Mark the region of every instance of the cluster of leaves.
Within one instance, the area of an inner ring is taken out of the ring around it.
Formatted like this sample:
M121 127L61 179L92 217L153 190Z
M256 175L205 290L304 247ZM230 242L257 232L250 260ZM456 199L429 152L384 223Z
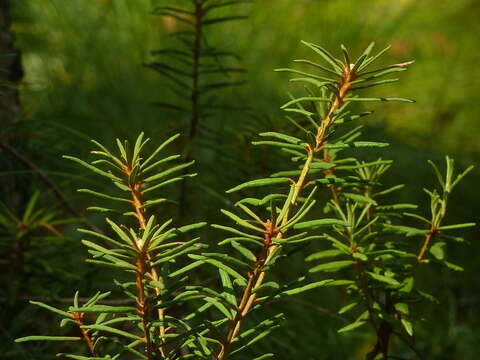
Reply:
M23 338L18 341L40 340L83 341L88 346L89 355L63 354L71 359L118 358L128 352L141 359L211 359L222 360L241 357L247 349L280 326L284 315L278 314L254 323L251 313L261 313L272 301L322 287L344 288L350 295L350 301L339 312L358 311L356 319L339 331L349 331L370 322L378 339L367 359L388 358L390 336L397 335L414 350L410 304L430 296L414 286L415 273L425 263L438 263L454 269L458 267L444 260L444 240L457 239L442 233L447 230L469 226L474 224L443 225L449 193L470 168L454 179L453 161L447 157L447 171L445 177L433 166L442 188L440 193L427 191L432 201L432 219L402 211L417 208L410 204L379 204L379 198L403 187L398 185L385 189L381 188L381 177L392 163L381 159L371 162L361 161L354 157L339 157L346 150L370 147L382 148L389 144L357 140L360 128L349 129L343 125L362 118L372 112L353 113L352 103L377 101L412 101L396 97L370 98L357 96L357 91L395 81L381 78L406 69L410 62L372 69L368 69L387 49L371 57L372 43L353 64L346 49L342 47L344 60L337 59L320 46L305 42L328 66L307 60L296 61L323 71L327 76L291 69L279 69L303 76L291 80L307 84L308 96L293 98L282 107L289 113L288 120L299 129L300 135L264 131L253 145L274 147L287 154L286 169L266 177L245 182L227 191L241 194L234 209L221 210L235 225L213 224L214 228L229 233L213 252L197 239L182 241L183 234L206 224L202 223L173 228L171 219L158 223L151 210L167 199L154 196L159 189L193 175L185 172L192 162L168 166L178 155L155 159L161 150L177 136L172 137L156 148L149 157L142 156L147 141L140 134L131 151L127 142L117 141L119 157L95 141L100 150L93 152L103 158L90 163L73 157L68 158L111 180L122 195L105 194L88 189L79 190L126 205L130 208L122 214L136 218L137 226L131 228L107 218L110 235L88 230L79 230L97 240L83 240L93 258L87 261L123 270L130 278L125 282L115 281L133 306L108 305L100 303L109 294L100 292L85 304L76 303L66 311L39 304L65 317L61 324L74 323L80 329L79 336L69 337L36 336ZM275 267L289 259L298 247L309 243L321 244L324 248L309 255L306 261L319 261L307 272L281 282L267 278ZM193 282L192 271L203 265L215 268L219 275L219 286L209 287L202 282ZM416 228L404 223L405 217L423 221L428 228ZM259 197L242 196L247 189L265 193ZM333 197L323 206L317 206L322 193ZM408 238L417 236L423 239L418 250ZM102 212L115 212L121 208L93 207ZM274 354L257 354L256 360L271 358ZM329 278L316 279L317 273L328 273Z
M114 306L99 304L109 293L98 293L84 304L79 304L77 299L67 312L42 303L38 304L64 316L61 324L74 323L79 327L81 336L69 337L28 337L20 340L59 340L84 341L88 348L89 357L72 354L63 354L67 358L79 359L103 356L100 344L110 335L118 336L127 342L114 338L106 347L117 354L111 358L118 358L124 352L130 352L143 359L169 358L184 346L195 347L197 343L191 339L192 329L182 320L167 313L170 308L189 299L189 294L185 290L187 279L186 274L197 265L175 268L175 260L180 256L198 250L201 246L196 238L184 242L175 239L184 233L202 227L204 222L176 228L170 226L172 219L157 224L155 216L149 214L150 210L167 199L153 196L160 188L195 175L190 173L172 176L190 166L194 162L169 165L181 155L156 158L161 150L179 136L172 136L155 149L150 156L143 158L142 151L148 140L141 134L131 149L128 142L117 141L119 156L94 140L99 149L92 152L102 158L89 163L74 157L64 156L109 179L120 194L109 194L82 188L78 191L127 205L125 213L120 205L114 208L98 207L88 208L93 211L120 213L125 216L135 218L137 226L127 228L106 217L112 235L86 229L78 230L97 241L82 240L92 256L89 262L116 268L126 272L130 278L127 282L114 281L116 285L131 302L131 306ZM96 318L92 323L84 323L91 314ZM190 319L196 315L190 313Z
M296 61L324 70L328 77L290 69L279 69L303 76L290 81L308 83L308 96L296 98L284 105L284 110L301 115L302 120L288 119L303 131L305 138L305 143L289 141L288 147L276 142L267 144L278 146L293 155L292 160L308 162L308 154L301 154L299 145L308 144L315 154L322 152L319 159L313 159L310 172L312 176L311 184L327 185L330 189L332 199L324 206L324 212L339 221L327 231L320 235L330 246L307 256L306 261L322 262L310 268L310 273L325 273L335 277L336 284L341 284L349 294L350 301L338 311L342 314L357 311L355 320L338 331L350 331L370 322L377 337L376 345L367 355L368 359L388 358L390 337L395 333L415 352L412 321L416 318L411 316L409 306L424 298L433 301L434 297L416 288L414 279L421 264L438 263L456 271L462 268L445 260L444 249L447 240L462 241L457 237L447 235L443 231L474 226L474 223L441 225L446 213L448 197L454 187L473 167L468 168L454 179L454 161L447 157L446 175L444 179L435 164L431 163L441 186L441 192L425 190L431 200L431 215L429 219L407 211L418 207L414 204L378 203L384 196L401 189L403 184L383 189L380 182L382 176L390 167L392 162L380 159L370 162L361 161L354 157L341 157L341 152L347 149L362 147L385 147L386 143L357 141L361 127L356 127L340 136L336 136L338 125L358 119L372 112L352 114L349 109L352 103L379 101L412 101L397 97L368 98L355 95L356 91L397 81L399 79L381 79L391 74L405 70L413 62L408 62L372 69L367 68L389 48L384 49L374 56L370 56L373 44L352 64L348 52L342 47L344 61L335 58L324 49L314 44L304 43L329 63L329 68L305 59ZM424 226L414 227L404 222L409 218L421 221ZM410 237L420 237L420 243L413 243ZM322 122L318 125L314 118L321 118ZM316 179L315 172L324 174Z

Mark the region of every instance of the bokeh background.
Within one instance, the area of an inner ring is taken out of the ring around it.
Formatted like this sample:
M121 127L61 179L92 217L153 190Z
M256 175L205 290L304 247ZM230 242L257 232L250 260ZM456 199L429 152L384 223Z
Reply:
M293 59L315 56L299 40L304 40L322 45L340 56L340 43L357 55L373 40L379 50L390 44L391 49L382 61L386 64L414 59L415 63L409 70L400 74L400 83L380 88L382 94L414 98L417 104L375 104L375 114L365 122L364 139L386 141L392 144L381 156L396 160L387 180L408 185L400 195L405 202L425 202L423 188L435 183L426 159L441 161L446 154L454 157L460 169L480 161L480 105L479 34L480 2L476 0L258 0L230 8L232 15L249 15L247 19L218 24L206 32L209 43L239 55L228 62L246 69L245 73L233 75L246 83L217 92L217 102L231 106L247 105L248 109L241 111L218 111L209 119L215 136L198 145L201 180L190 189L199 209L190 213L193 220L205 216L209 222L218 222L218 209L233 202L222 191L260 172L268 173L282 161L249 145L256 132L274 129L286 123L279 107L287 100L288 76L272 70L291 65ZM61 158L64 153L88 158L90 137L112 145L115 137L133 139L142 130L155 142L182 129L186 120L176 113L153 106L156 101L176 101L165 78L145 65L153 61L152 51L176 44L169 33L182 30L183 25L176 20L151 14L156 5L170 2L151 0L29 0L10 2L11 30L16 38L15 46L20 52L25 76L17 84L20 96L21 116L15 124L2 124L2 136L11 136L10 144L47 174L73 206L83 215L90 201L73 190L99 181ZM25 302L29 298L68 299L78 287L86 297L100 287L110 288L109 273L100 273L83 263L84 253L74 226L64 226L61 239L39 233L25 252L22 266L15 269L13 276L9 269L17 224L2 231L0 289L0 351L5 359L48 359L48 351L63 351L44 344L21 346L12 342L14 338L33 333L55 333L57 321ZM479 245L478 229L465 232L466 243L449 247L449 258L466 269L463 273L434 272L424 274L423 282L439 299L441 305L428 304L421 308L421 322L418 334L418 349L429 359L475 359L480 349ZM321 290L288 304L277 304L288 316L287 326L260 346L280 353L279 359L358 359L373 344L374 335L363 331L345 335L335 333L345 320L336 315L338 295ZM12 191L2 191L1 200L9 211L20 216L35 190L40 190L39 205L62 214L62 208L49 187L38 181L34 171L5 150L0 153L0 184L14 184ZM479 165L452 196L448 223L478 221L480 169ZM303 266L301 257L284 272L295 271ZM96 215L86 214L91 223L102 226ZM207 234L211 242L216 242L220 234ZM186 0L177 0L169 4L187 4Z

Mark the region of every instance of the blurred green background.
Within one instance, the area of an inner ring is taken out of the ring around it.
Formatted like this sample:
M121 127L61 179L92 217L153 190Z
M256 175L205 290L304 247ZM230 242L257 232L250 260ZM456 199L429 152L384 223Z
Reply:
M456 158L460 168L479 163L480 72L479 67L480 2L476 0L258 0L228 10L235 14L247 14L250 18L217 25L207 32L209 42L240 55L229 62L245 67L248 73L234 76L247 80L245 85L218 92L219 102L231 105L248 105L250 110L242 112L218 112L210 120L216 130L216 145L234 150L230 162L216 161L216 151L203 152L203 182L192 190L197 199L207 198L209 206L204 212L210 222L216 222L218 208L233 201L222 194L224 190L250 176L279 166L279 160L248 145L255 132L273 129L285 123L279 107L287 100L288 77L272 70L292 65L292 60L314 56L299 40L320 44L339 56L341 43L357 55L373 40L379 49L391 44L391 49L383 60L384 64L415 60L415 65L400 75L400 83L380 88L382 95L414 98L418 104L375 104L375 115L365 122L364 139L386 141L393 145L381 155L395 160L396 164L388 179L409 186L401 195L405 201L423 201L422 188L434 183L426 159L440 161L446 153ZM13 29L17 47L21 52L25 76L20 85L22 112L21 131L29 134L25 152L58 183L75 207L83 212L89 200L71 190L97 181L60 158L67 153L88 158L90 137L112 145L114 137L133 138L142 130L155 142L182 128L182 116L152 106L155 101L175 101L164 78L144 65L153 60L151 51L176 44L168 34L184 26L172 19L152 15L152 9L165 1L145 0L32 0L12 2ZM428 359L475 359L480 348L479 288L478 229L466 234L470 244L449 248L452 261L465 267L465 272L458 274L439 272L424 275L425 284L441 299L441 305L422 308L423 321L418 336L418 347ZM296 303L277 305L289 315L288 327L260 345L280 353L279 359L357 359L371 344L374 338L367 331L338 336L336 330L344 321L336 315L337 295L319 290ZM88 293L103 285L108 288L108 277L91 285L94 270L84 267L78 255L82 252L75 230L66 228L68 238L42 257L46 260L36 275L42 281L16 286L15 296L46 296L69 297L77 287ZM12 344L12 339L32 331L54 331L53 320L19 301L7 306L19 313L17 317L7 316L4 305L0 350L10 359L40 359L39 354L49 350L43 344L27 348ZM478 221L480 170L478 166L453 196L448 221ZM8 174L31 189L42 186L26 180L32 174L13 164ZM218 177L223 165L235 161L237 167L232 176ZM55 278L56 271L68 274L62 282L48 282L41 271ZM10 295L11 282L2 277L2 296ZM47 191L43 201L47 207L54 201ZM287 267L286 272L303 267L300 262ZM28 318L41 319L34 326Z

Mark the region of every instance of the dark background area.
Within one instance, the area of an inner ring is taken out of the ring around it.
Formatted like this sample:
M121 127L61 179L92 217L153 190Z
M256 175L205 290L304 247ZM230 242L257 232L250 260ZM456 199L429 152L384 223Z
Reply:
M35 191L40 191L36 207L58 219L86 217L91 225L102 227L101 216L85 212L92 199L74 191L81 186L109 186L60 157L65 153L90 160L90 137L113 146L115 137L133 139L143 130L155 145L177 131L185 133L189 116L153 105L157 102L177 102L166 80L146 65L155 60L152 50L179 45L169 34L184 29L183 23L151 14L159 0L34 0L10 2L12 8L1 11L11 16L11 28L3 16L2 33L15 36L14 51L11 43L2 44L2 112L0 130L3 145L0 154L1 216L8 219L8 212L19 219L0 229L0 351L5 359L50 359L58 349L47 344L13 344L14 338L32 333L54 334L58 331L55 318L25 301L38 298L67 301L78 288L83 296L111 288L111 273L83 263L87 253L81 246L76 224L57 224L63 236L59 237L44 227L33 229L27 246L22 243L21 220ZM396 161L384 183L406 183L399 202L423 203L425 210L427 198L421 189L435 184L427 159L442 163L446 153L456 159L459 170L473 163L477 168L459 185L452 197L446 223L478 221L480 168L479 115L480 72L479 65L480 2L476 0L364 0L258 0L227 10L233 14L249 15L248 19L225 22L205 31L209 43L239 55L228 59L229 66L242 66L247 72L230 75L232 80L246 80L242 86L229 87L215 93L217 104L249 107L240 111L217 110L209 119L209 133L195 140L194 150L199 176L190 188L189 221L223 222L218 210L235 202L223 192L234 185L282 167L282 158L251 146L254 134L287 126L280 107L291 90L287 76L272 70L292 65L292 60L314 56L299 40L320 44L338 56L342 43L356 56L373 40L379 49L392 44L383 64L415 60L413 67L400 74L401 82L378 89L384 95L414 98L417 104L391 103L375 105L375 114L365 121L364 139L392 143L380 156ZM465 231L466 244L453 244L448 250L449 261L464 266L465 272L430 271L420 279L441 303L420 305L417 347L429 359L476 359L480 345L478 229ZM259 344L261 349L275 349L279 359L361 359L375 338L368 330L339 335L335 332L346 321L337 315L339 296L334 290L318 290L291 302L272 305L288 314L287 326ZM301 255L297 263L282 266L280 277L305 267ZM204 229L203 236L215 245L223 234ZM172 151L182 152L189 143L185 135ZM24 74L13 64L20 58ZM175 206L162 211L177 214ZM49 179L50 184L40 177L38 170ZM366 159L378 155L365 152Z

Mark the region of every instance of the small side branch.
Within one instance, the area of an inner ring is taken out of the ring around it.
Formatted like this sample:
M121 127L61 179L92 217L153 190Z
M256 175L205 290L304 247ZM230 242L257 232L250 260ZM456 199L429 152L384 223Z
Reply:
M55 182L48 177L43 170L32 161L24 155L19 152L13 147L4 140L0 140L0 147L10 154L33 171L46 186L52 190L52 192L59 201L60 203L69 213L85 222L88 227L93 231L100 233L102 233L101 230L96 227L92 224L80 213L72 206Z

